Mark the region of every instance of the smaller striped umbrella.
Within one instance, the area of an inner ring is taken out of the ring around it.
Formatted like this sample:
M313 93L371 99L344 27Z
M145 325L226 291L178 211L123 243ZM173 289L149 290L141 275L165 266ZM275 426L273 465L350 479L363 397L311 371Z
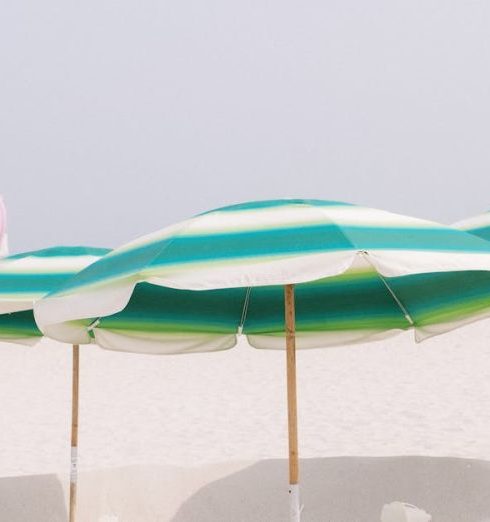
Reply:
M33 316L34 303L48 293L57 289L69 278L98 259L110 250L99 248L76 247L56 247L14 255L0 259L0 340L28 345L33 345L43 337L37 326ZM72 394L71 459L70 490L70 522L75 520L77 468L78 422L79 345L73 345Z

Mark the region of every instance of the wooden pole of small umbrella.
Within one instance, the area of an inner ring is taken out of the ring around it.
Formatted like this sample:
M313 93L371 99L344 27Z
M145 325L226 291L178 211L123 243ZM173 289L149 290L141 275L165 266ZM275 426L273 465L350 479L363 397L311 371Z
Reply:
M299 472L298 449L297 406L296 375L296 356L295 333L295 302L294 285L285 285L284 289L285 299L286 352L287 360L287 390L288 412L289 459L289 485L290 507L290 522L299 522L301 514L299 491Z
M78 466L77 463L78 437L78 424L79 402L79 345L73 345L72 356L72 407L71 430L71 462L70 485L69 510L69 522L75 522L76 518L77 483Z

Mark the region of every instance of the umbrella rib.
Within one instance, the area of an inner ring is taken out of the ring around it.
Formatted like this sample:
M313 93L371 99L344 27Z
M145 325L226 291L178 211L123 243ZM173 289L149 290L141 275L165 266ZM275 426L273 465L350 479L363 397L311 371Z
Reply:
M383 276L377 272L380 278L400 308L408 322L409 322L411 326L415 326L415 324L407 309L405 307L401 301L397 296L391 287Z
M384 276L381 274L379 272L371 261L369 257L369 253L365 251L361 253L366 259L376 272L378 276L381 280L397 304L404 315L404 316L411 326L415 326L415 323L407 309L391 287Z
M241 335L243 331L243 329L247 314L249 305L251 291L251 287L247 287L246 293L243 306L242 313L240 321L238 328L238 334Z

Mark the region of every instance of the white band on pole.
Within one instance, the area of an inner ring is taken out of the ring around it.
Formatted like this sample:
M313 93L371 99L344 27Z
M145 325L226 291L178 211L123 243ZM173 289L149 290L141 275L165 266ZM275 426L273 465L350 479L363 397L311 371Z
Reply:
M78 451L76 447L71 447L71 463L70 482L72 483L76 483L77 481L78 469Z
M300 496L299 491L299 484L289 484L290 510L290 522L300 522L301 516Z

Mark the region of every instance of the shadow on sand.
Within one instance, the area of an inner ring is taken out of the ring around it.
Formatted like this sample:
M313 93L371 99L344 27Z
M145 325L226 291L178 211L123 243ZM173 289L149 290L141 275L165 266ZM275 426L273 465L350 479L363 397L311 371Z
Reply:
M0 477L0 521L5 522L67 522L67 512L65 504L64 492L61 483L56 475L31 475L33 476Z
M340 457L302 460L302 500L305 505L301 522L379 522L382 505L395 500L404 501L421 507L433 516L433 522L490 522L490 462L455 458L417 457ZM285 482L287 475L287 462L283 460L269 460L257 463L243 470L207 485L199 490L182 505L172 522L284 522L288 520L288 501Z

